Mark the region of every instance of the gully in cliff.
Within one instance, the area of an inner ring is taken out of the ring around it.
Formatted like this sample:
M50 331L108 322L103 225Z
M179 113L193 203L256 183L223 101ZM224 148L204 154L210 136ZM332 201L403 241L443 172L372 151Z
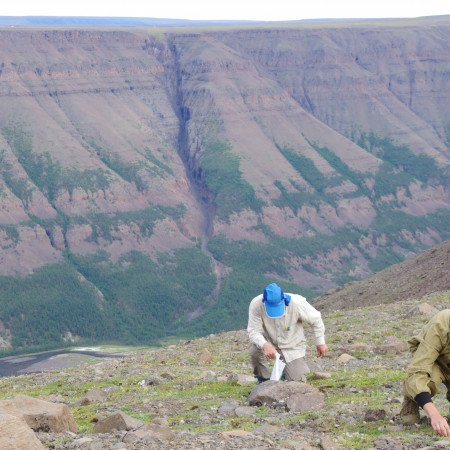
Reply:
M306 342L302 323L308 323L313 329L318 356L327 356L328 347L325 343L325 329L320 312L309 304L304 297L296 294L285 294L277 284L273 283L264 288L264 293L259 295L252 300L249 308L248 333L250 341L250 360L253 371L259 382L265 381L270 378L271 374L267 358L274 359L279 355L285 364L284 373L285 379L291 381L306 381L306 375L310 372L305 360Z

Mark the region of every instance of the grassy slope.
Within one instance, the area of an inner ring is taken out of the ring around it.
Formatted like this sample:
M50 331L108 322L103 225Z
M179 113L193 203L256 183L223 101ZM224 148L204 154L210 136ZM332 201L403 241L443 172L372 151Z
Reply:
M247 344L244 331L224 333L155 350L139 351L119 361L112 361L42 374L1 379L0 398L21 394L51 398L70 404L81 398L89 390L113 384L120 388L104 404L70 407L80 428L77 436L63 437L68 444L84 434L94 439L106 439L105 437L91 435L93 419L119 409L148 423L163 415L172 429L178 433L174 444L160 443L162 449L183 444L183 431L189 430L191 439L207 439L213 431L220 432L234 429L251 431L263 424L277 426L278 432L269 436L274 445L299 445L306 441L315 448L320 438L327 437L342 446L361 449L374 447L373 439L387 439L391 445L402 445L407 448L437 444L438 438L434 436L429 425L425 423L418 427L406 428L398 424L399 399L401 398L401 383L408 358L407 353L380 355L373 351L353 352L354 361L344 365L337 360L349 343L364 342L375 349L393 337L405 341L430 318L420 315L405 316L411 308L425 301L439 308L450 306L450 291L430 295L424 298L324 315L330 351L329 358L318 360L314 355L314 348L309 346L309 360L313 365L320 364L320 370L331 373L331 379L309 382L321 389L325 396L326 408L320 411L300 414L287 413L260 406L253 416L218 418L215 410L222 404L233 400L244 405L253 386L238 386L225 378L233 373L250 373L247 355ZM174 378L157 386L142 387L139 382L148 376L170 373ZM364 413L369 409L383 409L386 413L385 418L375 422L364 422ZM199 356L205 347L212 352L212 364L199 363ZM204 370L213 370L220 380L205 381ZM435 403L445 415L445 400L441 395ZM251 445L252 441L244 440L236 447Z

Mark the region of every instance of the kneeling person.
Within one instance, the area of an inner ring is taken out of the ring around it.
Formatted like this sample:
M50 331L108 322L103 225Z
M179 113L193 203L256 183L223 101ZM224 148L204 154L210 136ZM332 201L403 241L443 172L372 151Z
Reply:
M419 334L408 341L410 345L410 350L413 354L407 370L407 376L403 384L404 401L400 413L402 421L406 424L418 423L420 419L419 406L423 409L429 417L434 431L441 436L450 436L450 429L446 419L441 415L431 400L439 391L439 385L443 382L447 389L447 398L450 402L450 308L438 313L424 326Z
M278 352L286 364L284 371L285 379L291 381L306 381L306 376L310 371L305 360L306 342L302 323L308 323L313 329L318 356L326 356L328 348L325 342L325 329L320 312L308 303L304 297L296 294L285 294L277 284L273 283L265 288L264 293L257 296L250 302L248 325L247 329L250 341L250 360L253 371L259 382L269 380L271 373L267 358L275 359Z

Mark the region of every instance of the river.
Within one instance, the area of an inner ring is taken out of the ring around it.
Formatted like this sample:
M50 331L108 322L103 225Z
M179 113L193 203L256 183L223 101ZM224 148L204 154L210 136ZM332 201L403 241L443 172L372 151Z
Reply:
M120 358L124 356L124 353L114 352L106 352L87 350L61 350L23 356L14 356L0 359L0 377L5 377L23 375L53 370L61 370L65 368L76 366L86 362L95 362L96 359L103 358Z

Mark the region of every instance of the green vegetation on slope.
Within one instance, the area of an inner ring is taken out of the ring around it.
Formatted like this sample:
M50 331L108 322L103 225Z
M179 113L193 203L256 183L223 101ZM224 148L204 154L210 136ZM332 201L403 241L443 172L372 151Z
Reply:
M17 157L19 162L33 183L47 198L52 204L59 190L64 189L71 193L76 188L93 191L104 190L109 186L109 175L101 169L92 170L88 169L81 171L74 168L63 168L59 162L54 162L48 152L40 154L33 151L32 139L31 134L24 131L22 126L17 124L2 128L2 134ZM8 186L14 194L26 204L30 200L33 189L26 180L16 177L12 171L12 166L4 161L4 153L0 154L1 172Z
M205 149L205 153L200 162L200 167L204 174L206 187L214 194L217 207L217 217L226 221L233 212L238 212L246 208L252 209L259 212L263 203L256 198L253 187L242 178L242 174L239 168L239 157L231 153L232 147L227 141L209 140L206 144Z
M281 147L277 145L277 147L283 155L289 162L300 174L305 180L319 192L323 192L326 185L326 180L324 176L316 167L311 159L299 154L294 152L294 150L288 147Z
M184 328L187 314L205 303L207 297L214 289L216 282L210 259L196 247L176 249L172 254L160 254L158 262L154 262L150 257L134 251L124 255L115 263L111 262L107 253L103 251L85 256L68 253L66 262L46 266L25 277L0 277L0 307L2 321L6 328L10 328L13 336L13 347L8 353L24 350L52 348L72 344L63 341L62 336L69 332L83 342L120 342L130 344L157 344L161 338L175 334Z
M15 349L22 347L41 348L59 346L65 344L62 338L68 331L74 336L80 336L87 339L97 339L102 340L112 335L112 328L107 326L104 312L98 296L92 285L82 281L74 268L65 263L46 266L36 270L33 274L23 277L12 277L0 276L0 306L3 324L10 329L13 336L12 344Z

